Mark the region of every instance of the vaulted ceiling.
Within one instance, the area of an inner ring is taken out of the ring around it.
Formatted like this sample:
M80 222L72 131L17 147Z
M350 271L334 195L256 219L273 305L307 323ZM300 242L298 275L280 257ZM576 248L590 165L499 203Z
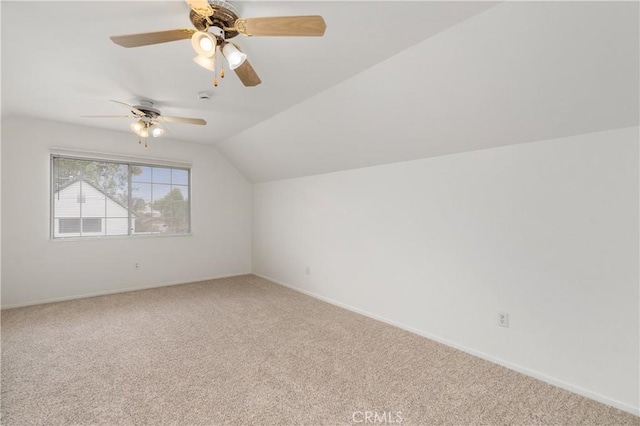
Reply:
M256 37L237 39L264 83L245 89L230 71L217 89L211 85L212 74L195 65L189 40L131 49L120 48L109 40L109 35L191 27L186 2L107 2L18 2L2 1L2 115L27 116L99 128L128 131L127 120L83 118L79 116L123 113L109 99L133 103L150 98L165 115L201 117L209 123L205 126L171 125L173 139L214 145L251 180L260 181L302 176L615 128L638 125L638 2L401 2L279 1L233 2L244 17L319 14L325 17L328 30L323 38L288 38ZM211 100L197 100L199 91L212 91Z

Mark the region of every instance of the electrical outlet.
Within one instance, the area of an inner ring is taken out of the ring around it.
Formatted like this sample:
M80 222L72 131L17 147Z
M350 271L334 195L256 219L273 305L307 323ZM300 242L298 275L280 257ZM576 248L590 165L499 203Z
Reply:
M504 327L509 327L509 314L506 312L499 312L498 315L498 325Z
M310 267L308 266L306 266L305 270L305 274L308 275L310 275Z
M134 266L134 267L136 270L140 269L140 265L137 261Z

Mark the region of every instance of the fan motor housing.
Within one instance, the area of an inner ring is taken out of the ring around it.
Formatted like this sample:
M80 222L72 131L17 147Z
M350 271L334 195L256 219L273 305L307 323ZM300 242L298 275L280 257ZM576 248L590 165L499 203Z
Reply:
M137 109L145 113L145 116L150 118L152 119L157 117L161 115L160 110L157 109L149 106L139 105L137 106L133 106Z
M189 18L196 29L200 31L207 31L208 27L215 26L221 28L221 29L234 27L236 21L240 16L235 8L225 1L219 0L207 0L214 12L208 18L212 23L208 22L207 17L203 17L191 9ZM228 39L235 37L239 34L237 31L225 31L225 38Z

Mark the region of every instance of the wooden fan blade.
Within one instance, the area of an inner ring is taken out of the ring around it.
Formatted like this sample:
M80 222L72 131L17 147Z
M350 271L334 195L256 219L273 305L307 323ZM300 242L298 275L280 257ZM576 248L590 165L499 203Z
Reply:
M323 36L327 25L321 16L313 15L311 16L294 16L278 17L246 18L238 19L235 23L235 29L240 33L247 36Z
M169 42L191 38L195 31L191 29L175 29L164 31L143 33L114 36L110 36L110 38L114 43L127 48L143 46L162 43Z
M205 18L210 17L214 13L213 9L206 0L185 0L191 9L199 15Z
M174 122L187 124L206 125L206 121L202 119L198 118L173 117L169 116L160 116L156 119L168 122Z
M134 113L139 116L145 116L146 114L142 111L132 106L125 103L113 100L110 101L113 102L121 106L126 108L133 113Z
M84 118L137 118L136 116L130 115L100 115L90 116L84 115L79 117Z
M242 64L234 70L236 74L243 84L248 87L260 85L261 81L259 77L247 59Z

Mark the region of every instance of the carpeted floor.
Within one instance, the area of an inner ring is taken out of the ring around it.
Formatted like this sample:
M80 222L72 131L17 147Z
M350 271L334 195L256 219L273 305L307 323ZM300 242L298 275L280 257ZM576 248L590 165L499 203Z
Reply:
M257 277L252 275L2 311L2 424L9 425L109 424L152 425L248 424L293 425L400 423L426 425L453 424L639 425L639 418L568 392L402 330L316 300Z

